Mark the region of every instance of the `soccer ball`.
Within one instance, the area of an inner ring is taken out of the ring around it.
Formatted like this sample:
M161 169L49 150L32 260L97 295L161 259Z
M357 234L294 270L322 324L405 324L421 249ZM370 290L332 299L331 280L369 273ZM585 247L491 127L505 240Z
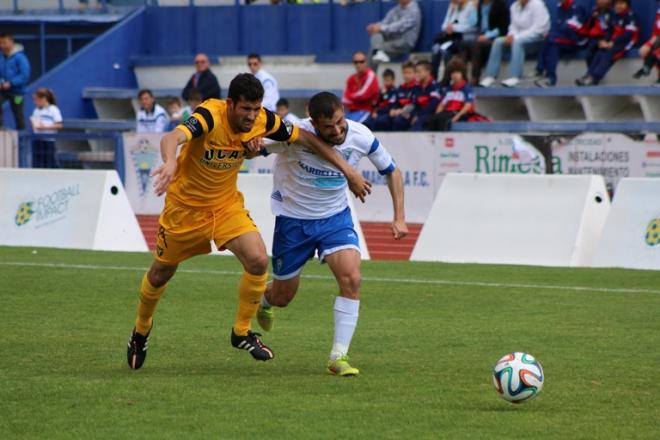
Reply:
M522 403L532 399L541 392L544 380L544 376L542 368L539 362L530 354L519 352L514 352L503 356L496 364L493 370L492 376L494 385L499 394L503 399L513 403Z

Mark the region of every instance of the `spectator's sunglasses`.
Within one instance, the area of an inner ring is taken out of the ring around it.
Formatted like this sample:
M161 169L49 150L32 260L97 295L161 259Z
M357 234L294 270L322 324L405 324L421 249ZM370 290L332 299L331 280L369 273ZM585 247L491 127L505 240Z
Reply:
M362 64L366 62L366 59L362 59L358 60L353 60L353 64Z
M196 64L205 64L208 62L205 60L195 60L194 63L194 64L198 65Z

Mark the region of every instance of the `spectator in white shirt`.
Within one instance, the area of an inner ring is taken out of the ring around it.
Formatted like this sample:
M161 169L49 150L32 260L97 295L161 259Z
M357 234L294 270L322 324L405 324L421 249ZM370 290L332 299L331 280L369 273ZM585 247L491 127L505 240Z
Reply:
M138 92L138 99L141 107L137 114L136 120L137 124L136 131L139 133L161 133L166 132L169 124L169 118L168 114L164 108L158 104L156 104L154 96L151 90L147 89L143 89Z
M292 124L297 125L300 123L301 119L296 115L289 110L289 104L288 99L282 98L277 101L276 106L276 112L281 119L287 121Z
M62 128L62 118L60 110L56 105L56 99L52 91L46 88L38 88L33 95L33 100L35 108L30 118L32 128L35 133L55 133ZM32 168L57 168L55 141L52 139L39 139L32 142Z
M543 0L517 0L510 6L510 24L507 35L495 39L490 54L485 77L479 84L483 87L489 87L494 84L499 73L504 47L511 47L511 58L509 68L509 78L501 82L504 87L514 87L518 85L522 76L526 50L541 42L550 29L550 15Z
M262 103L263 107L272 112L276 112L276 104L280 97L277 81L273 76L262 68L262 61L260 55L255 53L248 55L247 60L248 66L252 74L261 82L264 89L264 95Z

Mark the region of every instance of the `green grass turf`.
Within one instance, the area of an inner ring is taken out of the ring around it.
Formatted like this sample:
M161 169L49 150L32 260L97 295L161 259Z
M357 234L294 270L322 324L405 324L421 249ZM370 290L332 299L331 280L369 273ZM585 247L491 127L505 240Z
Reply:
M190 272L177 273L158 309L147 362L141 371L130 371L125 362L125 343L132 327L141 272L151 261L150 255L38 249L0 247L0 438L81 438L275 438L620 439L658 439L660 435L660 272L381 262L364 262L361 317L351 349L352 359L362 373L358 378L336 378L323 373L333 334L332 309L336 288L327 268L310 261L305 270L299 295L287 309L276 311L276 328L263 339L276 350L276 360L257 364L247 353L230 348L229 335L235 310L239 264L231 257L199 257L181 265ZM509 351L527 351L540 359L547 377L543 392L534 400L518 407L500 399L492 386L490 372L497 359ZM463 285L475 281L559 286L554 288ZM112 270L42 266L51 263L124 267ZM560 286L585 286L606 290L571 291ZM422 283L410 280L450 280L449 284ZM607 289L645 289L649 292L615 292ZM36 265L9 265L12 261Z

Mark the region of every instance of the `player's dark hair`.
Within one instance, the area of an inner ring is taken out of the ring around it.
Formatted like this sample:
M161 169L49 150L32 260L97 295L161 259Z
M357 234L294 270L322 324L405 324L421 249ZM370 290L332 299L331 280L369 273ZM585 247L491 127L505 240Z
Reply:
M138 99L142 97L144 94L148 94L151 98L152 97L154 96L151 90L149 89L140 89L138 93Z
M382 75L384 79L385 78L388 77L392 79L393 81L395 78L395 74L393 70L388 68L389 69L385 69Z
M263 99L264 91L262 84L255 76L249 73L238 74L230 83L228 93L228 98L232 100L235 104L241 100L249 101L250 102L259 101Z
M13 35L10 33L4 32L0 32L0 38L7 38L13 41L14 39Z
M256 59L260 62L262 61L260 55L256 53L250 53L247 57L248 61L250 59Z
M289 102L288 100L284 98L281 98L277 101L276 106L277 107L284 106L288 108L289 108Z
M416 67L421 67L430 72L432 71L432 63L426 60L421 60L416 63Z
M337 110L342 108L341 100L335 95L329 92L322 92L313 96L308 103L308 111L311 118L315 121L317 121L321 118L332 118Z

